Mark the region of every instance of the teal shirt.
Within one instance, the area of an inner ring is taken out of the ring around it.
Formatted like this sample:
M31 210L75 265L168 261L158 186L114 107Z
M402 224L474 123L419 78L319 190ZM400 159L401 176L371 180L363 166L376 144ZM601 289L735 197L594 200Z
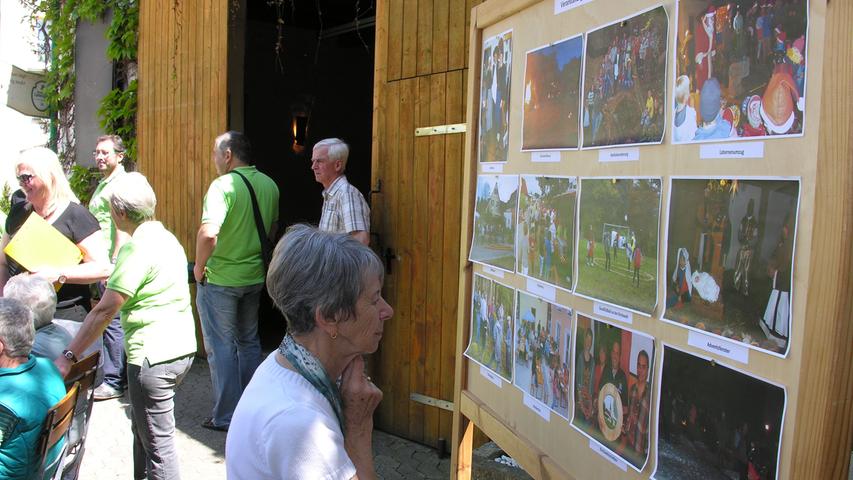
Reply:
M178 240L158 221L147 221L138 226L131 238L119 251L115 268L108 281L107 288L128 296L121 309L121 322L124 332L125 350L129 364L141 366L146 358L153 365L195 353L196 349L195 326L191 308L186 255Z
M29 480L39 466L40 459L35 454L36 443L48 410L66 395L63 379L51 360L30 355L27 362L15 368L0 368L0 478L11 480ZM61 450L64 440L58 443L48 454L49 459L54 460Z
M211 224L220 227L215 248L206 264L206 277L210 283L221 286L235 287L259 284L264 282L265 274L261 253L261 246L254 215L250 194L243 180L237 174L229 173L220 176L213 181L204 199L201 224ZM256 195L265 231L268 235L272 223L278 221L279 190L274 181L253 166L237 168L251 183Z

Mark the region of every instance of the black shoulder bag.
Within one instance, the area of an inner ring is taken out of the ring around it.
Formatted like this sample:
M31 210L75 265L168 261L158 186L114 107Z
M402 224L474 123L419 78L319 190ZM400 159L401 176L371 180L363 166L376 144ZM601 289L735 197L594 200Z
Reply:
M266 233L263 224L263 220L259 208L256 196L253 187L245 176L236 170L232 170L231 173L237 174L244 182L249 191L253 209L255 221L261 247L261 255L265 270L267 270L271 261L273 250L273 246Z

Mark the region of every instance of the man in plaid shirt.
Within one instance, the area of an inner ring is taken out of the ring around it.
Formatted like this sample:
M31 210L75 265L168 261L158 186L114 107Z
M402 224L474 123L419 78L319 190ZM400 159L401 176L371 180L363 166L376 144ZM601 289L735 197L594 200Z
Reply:
M344 174L349 151L348 144L337 138L330 138L319 141L314 147L311 167L317 182L322 184L324 188L322 193L324 201L319 229L326 231L338 233L348 233L365 245L369 245L369 220L370 210L362 194L353 186L349 184Z

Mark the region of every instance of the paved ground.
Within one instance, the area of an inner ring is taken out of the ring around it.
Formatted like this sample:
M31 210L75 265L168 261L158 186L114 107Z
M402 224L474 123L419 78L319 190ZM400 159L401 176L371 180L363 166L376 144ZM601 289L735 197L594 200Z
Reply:
M188 480L201 479L225 479L224 449L226 434L201 428L200 424L209 413L211 407L210 382L207 363L201 359L196 359L191 371L182 385L178 388L176 399L177 441L183 478ZM86 480L132 479L132 436L130 431L129 406L126 396L118 399L96 403L89 429L87 447L79 478ZM376 467L381 479L449 479L450 464L449 458L440 459L435 451L427 447L378 431L374 435L374 452L376 456Z

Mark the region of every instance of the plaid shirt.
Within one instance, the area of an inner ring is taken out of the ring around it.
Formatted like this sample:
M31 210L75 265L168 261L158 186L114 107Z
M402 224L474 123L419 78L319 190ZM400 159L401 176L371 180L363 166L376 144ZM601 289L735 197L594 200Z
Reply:
M321 219L319 225L320 230L338 233L349 233L357 231L369 231L369 220L370 210L363 196L355 187L348 183L346 177L342 175L333 182L328 189L324 190L322 194L324 200Z

